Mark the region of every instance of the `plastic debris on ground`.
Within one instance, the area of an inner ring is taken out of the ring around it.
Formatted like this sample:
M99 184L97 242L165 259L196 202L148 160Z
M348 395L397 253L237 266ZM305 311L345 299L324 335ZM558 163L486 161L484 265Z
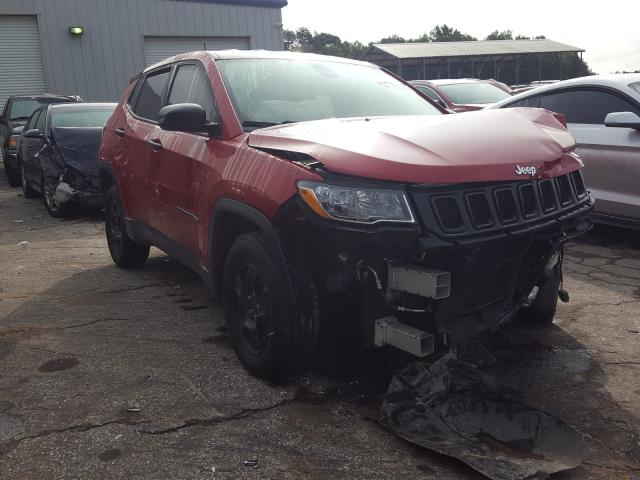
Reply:
M413 443L434 451L457 458L491 479L498 480L544 479L553 473L574 468L582 462L584 443L582 435L560 419L523 403L519 394L509 387L500 384L470 364L460 361L451 353L430 364L419 361L413 362L394 375L381 409L380 422L397 435Z

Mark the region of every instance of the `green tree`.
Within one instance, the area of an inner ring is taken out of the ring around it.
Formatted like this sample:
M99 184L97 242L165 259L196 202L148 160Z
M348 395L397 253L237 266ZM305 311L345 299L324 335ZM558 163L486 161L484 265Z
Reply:
M513 38L513 34L511 30L506 30L501 32L497 30L495 30L486 37L485 40L512 40Z
M406 43L407 41L405 38L395 34L387 37L383 38L378 42L375 43L381 43L385 44L392 43ZM411 41L410 39L409 42Z
M461 33L460 31L445 24L442 25L436 25L431 31L429 35L430 41L435 42L465 41L474 41L478 39L467 34Z

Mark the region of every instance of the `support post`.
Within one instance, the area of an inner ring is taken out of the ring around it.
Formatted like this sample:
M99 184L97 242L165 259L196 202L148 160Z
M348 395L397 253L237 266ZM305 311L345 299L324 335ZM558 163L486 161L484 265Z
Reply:
M538 54L538 81L542 80L541 75L542 77L542 55L540 54Z
M426 80L427 78L427 72L426 59L423 59L423 66L422 64L423 70L423 79Z
M516 63L515 61L516 66L515 75L515 84L520 84L520 56L516 57Z
M402 71L402 60L400 59L398 59L398 75L403 78Z
M451 78L450 59L451 58L447 58L447 78Z

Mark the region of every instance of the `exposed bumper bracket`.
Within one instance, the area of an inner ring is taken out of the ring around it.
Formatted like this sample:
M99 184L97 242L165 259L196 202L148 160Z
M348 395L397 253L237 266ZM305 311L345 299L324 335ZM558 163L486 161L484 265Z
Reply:
M424 357L434 353L435 347L434 336L426 332L402 323L395 317L390 316L377 319L375 323L374 343L376 347L381 347L385 345L389 345L409 353L418 357Z

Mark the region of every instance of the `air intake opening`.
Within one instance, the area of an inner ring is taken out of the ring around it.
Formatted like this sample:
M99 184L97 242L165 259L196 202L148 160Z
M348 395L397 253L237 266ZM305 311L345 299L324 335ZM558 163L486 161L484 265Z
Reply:
M563 206L570 204L573 200L573 196L570 182L569 177L567 175L556 178L556 183L558 191L558 195L560 202Z
M461 210L455 197L438 197L433 200L434 207L442 227L444 230L453 232L463 230L464 228L464 222Z
M493 225L493 219L489 202L485 194L480 192L475 192L467 195L467 200L470 214L474 227L479 228L486 228Z
M495 191L496 205L501 222L506 223L510 223L516 221L518 216L516 202L513 193L510 189L503 189Z
M522 211L525 218L531 218L537 216L539 212L538 205L537 197L534 185L530 184L520 185L519 190Z
M544 180L539 183L542 205L544 212L550 212L556 210L557 204L554 186L552 180Z

